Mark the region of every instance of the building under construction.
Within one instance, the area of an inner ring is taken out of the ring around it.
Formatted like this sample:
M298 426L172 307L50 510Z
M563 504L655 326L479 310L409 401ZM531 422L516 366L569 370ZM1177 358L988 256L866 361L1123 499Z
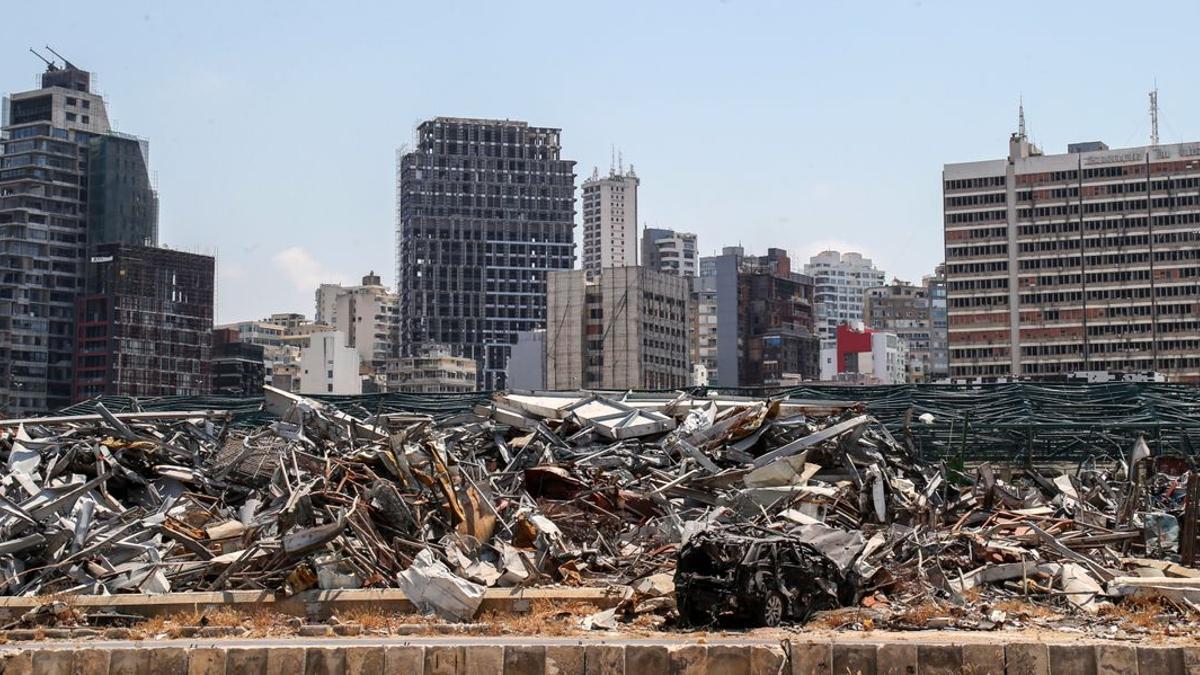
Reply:
M77 300L74 399L79 400L101 395L121 395L139 397L207 394L211 391L210 370L214 288L214 257L159 248L121 244L107 244L96 247L88 261L87 292Z
M1026 138L1022 116L1021 130L1011 136L1008 158L946 165L943 173L945 246L951 377L960 378L1011 376L1045 377L1080 371L1158 372L1177 382L1200 382L1200 159L1200 142L1113 149L1099 142L1072 144L1066 154L1045 155Z

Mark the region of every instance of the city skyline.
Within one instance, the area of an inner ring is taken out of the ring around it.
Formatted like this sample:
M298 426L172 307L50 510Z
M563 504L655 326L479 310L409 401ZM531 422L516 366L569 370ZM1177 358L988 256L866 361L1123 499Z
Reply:
M642 7L589 17L593 30L577 33L553 59L545 44L509 39L514 35L578 25L582 10L508 12L486 5L369 7L354 14L314 5L168 7L142 1L95 6L13 7L0 33L10 52L0 64L5 93L31 89L41 64L24 49L49 43L82 68L96 71L116 128L152 140L151 166L159 190L161 239L176 248L217 254L217 322L257 318L279 310L312 313L312 291L321 283L352 283L368 269L381 270L392 287L395 150L412 142L413 123L436 116L506 117L563 130L564 155L578 160L576 188L595 166L607 170L614 144L643 179L639 224L697 233L702 256L737 243L756 253L778 245L800 262L824 248L860 251L891 276L915 282L941 261L941 164L993 158L1015 128L1017 99L1023 97L1032 137L1048 152L1062 152L1069 142L1101 140L1115 148L1145 145L1149 132L1146 92L1158 81L1163 143L1200 137L1186 113L1200 108L1184 47L1197 7L1177 5L1165 24L1152 15L1125 17L1121 28L1155 35L1160 45L1142 54L1089 49L1089 66L1066 79L1047 73L1050 62L1067 62L1111 28L1105 9L1082 14L1060 7L961 7L939 3L846 8L734 3ZM530 58L548 62L539 87L518 87L497 75ZM433 56L439 36L414 27L451 20L469 49ZM1008 54L977 47L990 40L1002 44L1013 29L1039 50ZM119 32L120 42L96 39ZM370 97L351 96L369 85Z

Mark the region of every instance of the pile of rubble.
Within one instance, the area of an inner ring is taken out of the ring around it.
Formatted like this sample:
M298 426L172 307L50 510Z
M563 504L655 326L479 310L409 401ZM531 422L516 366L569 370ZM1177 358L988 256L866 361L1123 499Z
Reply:
M586 621L599 629L639 615L687 626L739 623L775 625L839 607L868 606L894 617L930 598L960 607L977 628L1002 622L993 604L1008 597L1042 602L1085 616L1127 596L1153 595L1186 609L1200 601L1200 573L1176 562L1194 555L1196 481L1186 462L1151 457L1140 444L1127 460L1017 476L985 464L970 471L919 460L914 450L853 404L723 397L500 393L471 413L440 419L411 413L355 417L315 401L268 388L265 406L278 420L251 431L230 426L227 413L198 411L113 414L98 405L97 414L0 422L0 592L11 595L154 593L197 590L264 589L289 595L312 589L399 587L418 606L458 621L475 616L486 588L557 584L625 586L627 601Z

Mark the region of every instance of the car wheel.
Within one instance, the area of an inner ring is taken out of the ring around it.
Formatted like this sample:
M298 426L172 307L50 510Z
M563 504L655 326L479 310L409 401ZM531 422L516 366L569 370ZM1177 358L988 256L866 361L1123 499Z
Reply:
M777 592L769 591L766 594L761 603L762 613L762 625L769 627L776 627L782 624L784 620L785 604L783 596Z

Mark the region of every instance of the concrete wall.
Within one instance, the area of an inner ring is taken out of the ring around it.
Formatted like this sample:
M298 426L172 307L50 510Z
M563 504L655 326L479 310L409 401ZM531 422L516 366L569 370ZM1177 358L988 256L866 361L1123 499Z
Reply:
M1048 675L1055 673L1124 673L1136 675L1183 675L1200 669L1200 646L1133 645L1117 643L1060 643L1005 641L999 636L995 640L958 643L917 638L886 642L849 639L842 641L796 639L771 642L728 640L602 640L505 638L356 639L258 642L241 640L195 642L180 640L157 641L144 645L70 642L11 645L0 648L0 664L5 674L56 673L119 673L123 674L178 673L204 675L285 673L289 675L316 674L402 673L414 675L484 674L489 675L651 675L673 673L728 675L804 675L922 673L946 673Z

